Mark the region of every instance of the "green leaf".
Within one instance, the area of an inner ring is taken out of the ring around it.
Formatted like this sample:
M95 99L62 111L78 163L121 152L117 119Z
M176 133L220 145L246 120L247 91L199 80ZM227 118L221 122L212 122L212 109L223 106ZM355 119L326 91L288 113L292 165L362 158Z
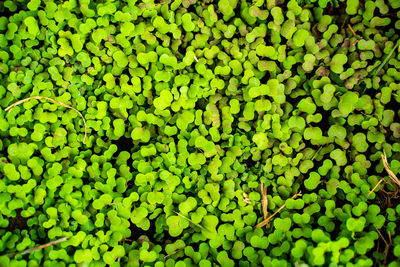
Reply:
M268 138L266 133L261 132L259 133L254 134L252 139L255 144L256 142L257 147L261 150L263 150L267 149L268 145Z
M348 116L355 108L355 106L357 102L359 99L358 94L355 93L350 91L347 91L345 94L340 97L340 100L338 106L339 111L345 116Z

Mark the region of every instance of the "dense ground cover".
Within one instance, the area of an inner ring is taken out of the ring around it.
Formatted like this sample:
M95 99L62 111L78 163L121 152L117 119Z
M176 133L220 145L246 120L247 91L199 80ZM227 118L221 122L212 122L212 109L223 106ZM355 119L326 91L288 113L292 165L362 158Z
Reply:
M6 0L0 4L0 266L219 266L400 266L400 235L396 225L400 222L399 181L396 176L400 168L400 0L262 0L246 1L230 0L102 1Z

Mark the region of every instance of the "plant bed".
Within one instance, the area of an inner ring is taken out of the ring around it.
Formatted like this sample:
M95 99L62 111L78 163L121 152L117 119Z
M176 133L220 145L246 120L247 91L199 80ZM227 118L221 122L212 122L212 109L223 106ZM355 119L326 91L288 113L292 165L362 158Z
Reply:
M0 5L0 266L358 266L400 266L400 235L396 226L400 221L400 181L397 176L400 168L400 2L396 0L263 0L249 1L227 0L212 1L174 0L165 1L5 0Z

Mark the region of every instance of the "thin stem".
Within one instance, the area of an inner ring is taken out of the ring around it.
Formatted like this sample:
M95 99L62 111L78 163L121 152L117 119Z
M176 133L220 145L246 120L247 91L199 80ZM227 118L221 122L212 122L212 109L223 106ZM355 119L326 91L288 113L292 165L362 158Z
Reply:
M390 58L393 54L395 50L396 50L400 43L400 39L399 39L396 44L390 52L386 57L379 67L377 69L373 75L374 76L376 76L380 71L386 64L389 60Z
M389 176L395 184L396 183L400 188L400 181L390 168L389 163L388 163L385 151L381 155L381 156L383 163L385 169Z
M378 233L386 245L387 246L389 246L388 242L386 240L381 233L378 228L375 227Z
M261 201L264 217L264 219L268 218L268 211L267 209L268 205L267 190L267 186L264 186L264 184L262 180L261 183Z
M380 179L380 180L368 194L367 197L371 196L370 195L379 185L381 183L384 181L384 178Z
M270 220L284 208L286 207L286 204L283 204L277 211L267 218L255 226L255 228L259 228L264 226L268 224ZM299 193L298 193L293 196L292 195L292 199L295 199L303 194Z
M156 7L158 5L160 5L166 4L172 1L170 0L165 0L167 1L158 2L160 3L155 3Z
M23 251L14 253L7 254L7 256L12 257L16 255L22 255L30 253L38 250L43 249L50 246L66 241L69 237L63 237L59 239L58 239L42 245L32 248L27 249Z
M86 141L87 131L86 121L81 112L76 109L73 107L61 102L48 97L40 96L31 96L33 97L29 97L16 102L6 108L5 111L10 111L16 106L34 99L38 100L45 99L52 102L64 107L71 109L78 113L81 118L83 119L84 127L84 136L83 143L84 145Z
M355 37L357 37L357 35L354 30L350 24L347 24L348 27L354 36Z
M312 162L316 157L322 148L322 147L321 145L317 151L316 151L311 159Z
M176 254L177 253L183 249L179 249L177 250L176 250L172 253L165 256L164 255L164 259L165 259L171 256Z
M209 232L206 228L197 223L193 222L192 220L185 216L175 211L173 211L174 213L183 218L187 220L196 226L205 231Z

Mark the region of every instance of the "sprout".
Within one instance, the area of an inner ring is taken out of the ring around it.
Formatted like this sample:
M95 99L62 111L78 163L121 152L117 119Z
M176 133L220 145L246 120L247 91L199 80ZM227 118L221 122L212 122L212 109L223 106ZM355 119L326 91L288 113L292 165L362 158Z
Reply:
M366 221L364 217L361 217L357 219L350 217L346 222L346 226L349 231L356 232L362 232L364 228Z
M173 102L173 97L170 91L166 90L162 90L160 93L160 96L154 100L154 105L157 109L162 110L166 109L167 107L171 106L172 100Z
M1 6L9 16L0 17L0 76L6 83L0 86L0 104L7 109L0 112L0 170L5 178L0 181L0 227L0 250L22 252L41 240L72 236L64 242L31 254L24 265L56 265L62 262L74 265L243 266L339 265L396 265L386 254L400 255L395 228L400 205L386 208L377 197L395 197L397 186L385 182L385 172L396 176L400 168L399 150L400 126L396 106L400 102L398 82L399 78L398 1L372 1L346 0L344 14L334 14L327 9L338 8L336 1L254 1L220 0L216 2L187 0L149 2L123 5L115 1L92 2L88 0L56 2L35 0L25 1L26 7L8 0ZM85 148L79 144L76 115L84 116L83 125L90 131ZM19 254L0 258L0 265L15 265L26 257ZM154 235L137 237L137 231L150 231ZM53 102L36 105L41 98ZM54 104L73 110L64 112ZM372 165L379 175L370 175ZM388 160L380 163L383 151ZM308 194L290 196L301 190Z
M266 134L264 133L256 133L255 136L254 134L252 139L254 143L255 142L257 146L260 150L265 150L268 146L268 139Z
M293 42L295 46L300 47L304 46L306 40L309 36L309 31L308 31L304 29L298 29L294 34L293 38Z
M184 13L186 14L182 15L182 21L183 29L187 32L191 32L195 29L195 25L192 21L192 17L190 13Z
M11 181L15 181L19 179L20 179L20 173L18 172L13 164L7 163L3 168L4 173L8 179L13 180Z
M341 96L338 106L340 112L345 116L346 116L352 112L355 108L355 105L359 99L358 95L356 93L348 91L345 94Z
M30 16L24 19L24 23L26 26L30 35L31 35L31 38L35 38L38 34L40 31L38 24L35 18Z
M276 218L273 222L275 228L278 230L282 231L283 233L287 232L291 228L292 222L290 218L286 218L282 219L280 218Z

